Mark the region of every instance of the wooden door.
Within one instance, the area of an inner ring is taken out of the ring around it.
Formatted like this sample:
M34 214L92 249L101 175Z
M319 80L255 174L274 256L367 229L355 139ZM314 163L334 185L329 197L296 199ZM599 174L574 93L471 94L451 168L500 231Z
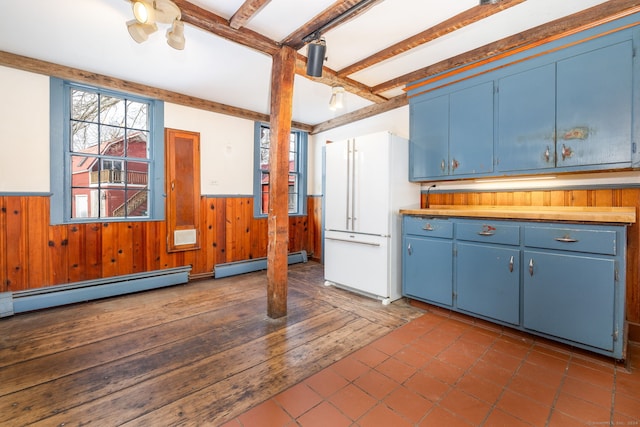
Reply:
M199 249L200 236L199 223L200 214L199 210L200 188L200 133L171 129L165 129L165 156L166 164L165 169L167 202L166 206L167 214L167 251L172 252Z

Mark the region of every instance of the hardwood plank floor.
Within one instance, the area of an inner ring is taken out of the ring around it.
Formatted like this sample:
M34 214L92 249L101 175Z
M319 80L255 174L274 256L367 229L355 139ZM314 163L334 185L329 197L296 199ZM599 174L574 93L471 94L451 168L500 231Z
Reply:
M18 315L0 320L0 425L78 425L82 424L147 426L186 425L217 425L229 420L422 314L421 310L400 300L384 307L380 302L333 287L324 287L322 266L314 262L290 266L288 312L285 318L274 320L266 316L266 271L215 280L201 280L182 285L142 293Z

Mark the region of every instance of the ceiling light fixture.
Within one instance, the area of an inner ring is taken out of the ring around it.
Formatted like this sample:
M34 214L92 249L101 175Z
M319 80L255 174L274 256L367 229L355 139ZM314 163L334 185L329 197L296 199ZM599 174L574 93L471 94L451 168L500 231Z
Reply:
M329 109L333 111L344 108L344 95L345 91L344 87L340 86L333 86L332 89L332 93L329 104Z
M499 0L480 0L480 5L495 4L499 3L501 1Z
M308 44L307 49L307 66L306 75L314 77L321 77L322 75L323 64L325 60L326 44L324 38L318 38L318 39Z
M136 0L131 3L135 19L127 22L127 27L130 35L137 43L141 43L147 40L149 35L158 30L156 23L170 24L171 26L166 34L168 44L175 49L180 50L184 49L185 44L184 31L184 24L181 20L181 12L177 5L169 0Z

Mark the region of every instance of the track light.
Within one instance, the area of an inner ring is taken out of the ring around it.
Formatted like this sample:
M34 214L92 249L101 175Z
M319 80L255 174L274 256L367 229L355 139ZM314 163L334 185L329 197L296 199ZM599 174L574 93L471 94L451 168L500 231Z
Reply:
M306 75L314 77L321 77L324 60L325 60L326 44L324 39L318 39L308 44L307 57L307 66Z
M333 111L344 108L344 95L345 91L343 86L333 86L332 89L332 93L329 104L329 109Z
M141 43L147 40L149 35L158 30L156 23L171 24L170 28L166 34L168 44L175 49L182 50L185 44L184 33L184 24L180 21L181 17L181 11L171 0L136 0L132 2L132 8L135 19L127 22L127 27L130 35L137 43Z

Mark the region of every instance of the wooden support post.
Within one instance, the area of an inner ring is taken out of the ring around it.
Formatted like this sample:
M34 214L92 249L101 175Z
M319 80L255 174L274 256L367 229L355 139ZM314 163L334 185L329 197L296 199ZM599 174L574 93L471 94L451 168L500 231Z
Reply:
M291 48L284 45L273 57L271 89L270 148L269 155L270 182L269 189L267 269L268 284L267 297L267 313L270 318L279 318L287 315L287 280L288 258L288 183L289 161L289 142L291 127L294 78L295 74L296 52Z

